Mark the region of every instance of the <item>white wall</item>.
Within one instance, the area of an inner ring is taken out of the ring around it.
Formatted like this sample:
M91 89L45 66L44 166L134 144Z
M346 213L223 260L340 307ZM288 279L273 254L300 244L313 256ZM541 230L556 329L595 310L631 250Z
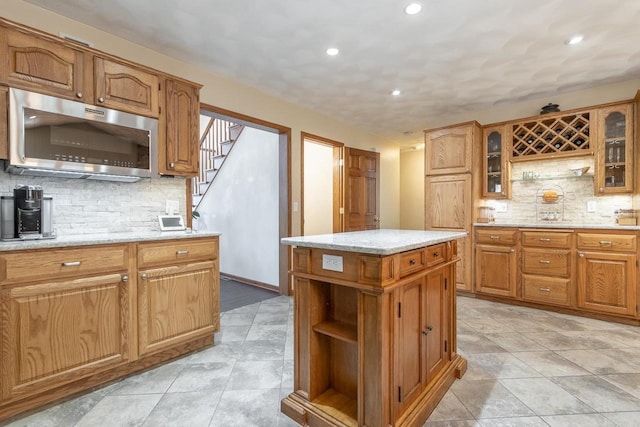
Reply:
M401 191L400 196L400 229L406 229L423 230L425 225L424 220L425 209L424 198L424 149L416 150L402 151L400 154L400 187Z
M200 228L203 220L207 229L221 232L220 243L220 272L229 274L275 286L279 284L279 268L278 200L279 196L278 175L278 135L251 128L245 127L199 205L198 210L201 215Z
M326 234L333 232L333 148L326 145L305 141L304 146L304 235Z

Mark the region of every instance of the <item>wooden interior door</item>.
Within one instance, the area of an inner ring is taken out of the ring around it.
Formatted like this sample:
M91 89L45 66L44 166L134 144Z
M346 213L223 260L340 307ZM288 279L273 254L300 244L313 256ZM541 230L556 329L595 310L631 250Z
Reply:
M380 228L380 218L379 214L380 202L380 157L379 153L345 147L344 152L344 227L344 232L374 229Z

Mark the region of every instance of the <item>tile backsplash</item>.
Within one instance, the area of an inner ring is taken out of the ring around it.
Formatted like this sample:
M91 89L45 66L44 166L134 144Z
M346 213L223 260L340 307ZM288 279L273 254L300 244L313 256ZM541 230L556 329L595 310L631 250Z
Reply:
M180 214L185 215L185 178L164 178L144 179L135 183L123 183L74 179L31 177L13 175L0 171L0 195L12 195L14 186L29 184L42 186L44 195L53 197L53 226L58 235L71 235L120 232L144 232L159 230L157 216L165 213L166 200L175 200L180 202Z
M552 160L546 160L512 163L511 199L502 201L490 200L485 201L485 205L496 207L496 223L545 223L541 219L541 213L549 206L543 206L539 197L545 189L552 189L564 195L553 208L564 212L562 223L571 224L600 225L615 225L615 219L614 210L622 208L632 208L633 203L632 195L594 196L594 157L577 157ZM577 176L569 169L590 166L585 176ZM595 202L595 212L587 212L587 204L590 200ZM533 179L522 179L527 172L538 177ZM500 207L506 207L506 212L500 212Z

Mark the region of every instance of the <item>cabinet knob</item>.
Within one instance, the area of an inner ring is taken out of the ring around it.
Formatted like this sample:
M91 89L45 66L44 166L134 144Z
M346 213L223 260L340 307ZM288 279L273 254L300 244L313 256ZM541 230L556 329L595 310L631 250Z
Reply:
M579 253L578 256L582 258L584 258L585 254L584 256L584 253Z
M410 265L414 265L416 264L416 260L414 259L410 259L409 263Z
M429 335L427 334L433 330L433 327L432 326L428 326L425 330L422 331L422 333L424 336Z
M81 98L83 97L83 93L81 92L77 92L76 95L77 98Z
M439 251L438 253L437 251L433 253L433 257L435 258L439 256Z
M144 272L141 276L142 281L143 280L147 280L148 279L148 275L145 273Z
M170 163L169 166L170 169L173 169L175 167L175 163Z
M513 249L512 247L510 250L511 253L514 253L515 251L514 247Z
M98 100L98 102L103 103L104 103L105 99L104 97L99 97Z
M376 216L375 218L374 216L374 221L377 222L381 221L380 220L380 218Z
M129 279L128 275L124 274L121 277L122 282L126 283L130 280Z
M599 192L603 193L604 192L604 188L600 187L599 190Z

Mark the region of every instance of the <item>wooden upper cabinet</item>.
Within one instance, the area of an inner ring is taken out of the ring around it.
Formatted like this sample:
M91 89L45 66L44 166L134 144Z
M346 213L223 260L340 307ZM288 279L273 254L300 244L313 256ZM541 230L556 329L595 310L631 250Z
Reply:
M166 138L161 137L159 141L166 141L165 145L160 144L158 148L159 170L160 174L192 176L198 173L199 165L199 87L181 81L171 80L166 80L165 87L165 106L160 118L159 129L160 135L165 134Z
M96 56L94 60L94 71L95 101L96 105L141 115L159 117L159 97L160 92L158 75L114 61Z
M472 153L474 140L480 136L480 128L478 122L472 122L459 126L425 131L425 169L426 175L445 175L463 173L470 173L472 170Z
M597 153L595 167L595 191L596 195L632 192L634 187L633 178L633 170L634 166L633 157L634 119L632 102L599 109L597 113L598 118L597 135Z
M85 88L84 69L85 52L60 42L47 39L8 28L0 27L0 57L2 61L0 65L0 82L9 86L76 100L83 97Z
M482 177L483 182L482 187L483 197L487 198L498 199L509 198L510 194L510 178L509 143L508 126L497 126L487 127L483 129L483 133L482 148L483 152L482 159Z

